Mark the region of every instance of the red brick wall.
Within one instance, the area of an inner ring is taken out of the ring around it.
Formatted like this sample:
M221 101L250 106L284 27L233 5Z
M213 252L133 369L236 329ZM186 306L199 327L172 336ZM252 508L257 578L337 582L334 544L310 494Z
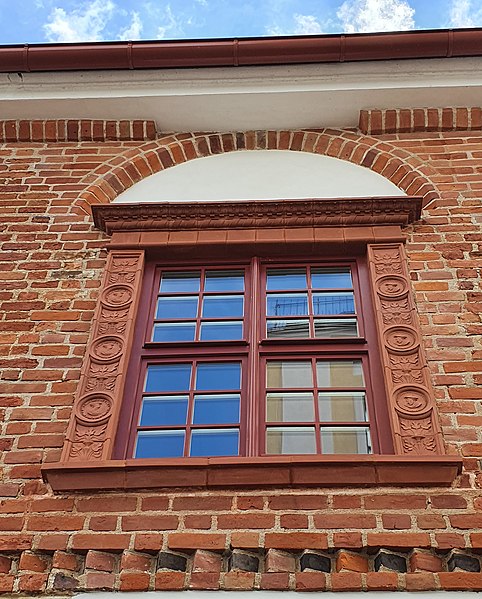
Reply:
M482 589L482 575L476 572L482 547L482 476L478 468L482 453L482 411L480 406L482 374L480 269L482 265L482 131L442 131L400 133L394 124L375 138L354 131L264 132L219 136L189 135L152 139L152 125L105 127L80 123L73 139L65 127L43 128L45 141L9 141L0 146L1 211L0 320L0 444L2 477L0 485L0 591L30 592L48 590L181 588L354 589ZM228 151L238 147L276 147L339 156L383 173L411 193L424 193L429 202L420 221L407 231L411 273L448 453L464 456L465 470L451 488L315 489L237 492L232 491L54 495L40 476L40 463L58 460L72 404L105 259L103 234L93 228L86 204L108 199L146 174L199 155ZM31 139L40 124L16 125L1 124L5 139Z

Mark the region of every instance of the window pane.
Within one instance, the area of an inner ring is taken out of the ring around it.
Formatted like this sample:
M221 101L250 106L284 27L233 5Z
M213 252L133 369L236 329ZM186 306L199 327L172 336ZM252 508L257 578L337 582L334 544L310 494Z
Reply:
M214 363L204 363L198 364L196 380L196 390L240 390L241 372L240 363L234 363L216 362Z
M313 387L313 381L311 365L310 361L269 361L267 364L267 388L309 388Z
M339 293L317 293L313 295L313 309L315 315L330 315L351 314L355 314L354 301L354 295L350 292L341 292Z
M308 299L307 294L271 294L267 296L267 316L289 316L308 315Z
M197 312L198 296L179 296L177 297L163 297L159 298L157 304L156 319L167 319L196 318Z
M307 287L306 269L268 269L267 274L267 290L279 290L306 289Z
M179 271L177 272L165 272L162 274L160 286L160 291L164 293L189 292L198 292L200 288L200 271L192 272Z
M188 391L190 386L191 364L161 364L157 365L152 365L148 367L145 388L145 392L160 392L183 391Z
M243 330L242 329L242 322L238 321L229 321L227 322L223 321L221 322L207 322L201 323L201 328L200 339L204 341L212 341L235 340L242 339Z
M318 387L364 387L362 364L360 360L334 360L332 361L317 361L317 379Z
M218 318L239 317L243 317L243 306L244 300L243 296L237 295L235 296L225 295L223 296L205 296L203 303L202 316L206 318Z
M193 422L195 424L220 424L239 423L240 403L240 396L236 394L225 395L195 395Z
M343 421L348 422L363 421L367 421L367 415L365 397L365 393L361 392L320 392L318 395L320 419L323 421Z
M138 436L135 453L135 458L151 458L174 457L182 457L184 452L184 439L185 435L184 431L140 431Z
M352 288L352 282L350 268L346 267L332 268L329 267L325 268L312 268L311 275L313 289L323 289Z
M210 271L206 272L205 287L205 291L209 292L214 291L244 291L244 272L239 270L228 270L226 271Z
M356 319L316 319L314 323L315 327L315 337L320 338L333 338L354 337L358 337L358 328Z
M193 341L195 337L195 322L190 323L157 323L154 325L153 336L153 342L166 342L189 341Z
M312 393L268 393L267 398L266 413L267 411L266 420L269 422L311 422L314 420L314 406Z
M188 405L188 396L161 396L157 397L148 397L143 399L140 421L140 426L185 425Z
M366 454L371 453L371 444L369 431L368 427L321 427L321 434L322 453L329 454Z
M294 320L271 320L267 321L267 338L305 338L310 336L309 329L309 320L300 320L296 319Z
M266 452L269 454L311 454L316 453L316 449L315 432L314 428L308 427L271 427L267 429Z
M236 429L201 429L192 431L191 446L190 456L233 456L239 454L239 431Z

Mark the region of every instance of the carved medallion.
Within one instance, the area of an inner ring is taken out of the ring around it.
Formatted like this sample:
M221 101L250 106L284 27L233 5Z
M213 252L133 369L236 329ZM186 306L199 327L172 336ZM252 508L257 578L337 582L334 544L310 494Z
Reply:
M394 394L396 405L399 410L408 414L423 414L429 407L430 400L427 392L422 387L412 386L405 386L394 391Z
M378 295L383 298L388 299L402 298L408 294L408 285L406 281L403 277L394 275L384 276L377 280L376 285Z
M108 418L112 409L112 400L108 395L97 393L95 394L87 395L79 401L76 407L77 419L86 423L99 424L105 422Z
M111 361L120 357L123 350L123 340L119 337L109 336L107 337L101 337L92 344L91 355L96 359L100 361Z
M113 285L106 288L105 292L103 293L102 300L107 306L115 308L123 308L127 306L132 300L133 295L131 288L121 285Z
M399 353L411 352L419 346L419 340L416 331L408 327L389 327L384 333L385 344L389 350Z

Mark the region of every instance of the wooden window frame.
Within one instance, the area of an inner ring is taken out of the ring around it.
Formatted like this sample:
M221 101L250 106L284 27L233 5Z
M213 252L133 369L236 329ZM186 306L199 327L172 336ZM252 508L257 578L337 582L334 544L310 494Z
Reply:
M445 453L413 298L404 247L405 240L401 227L420 218L421 197L398 197L231 202L211 202L207 204L150 204L93 206L95 224L111 236L106 267L77 394L60 463L42 465L43 476L54 490L120 489L178 487L198 487L202 488L284 486L449 485L461 471L462 459ZM137 314L143 310L142 284L145 258L173 265L194 254L200 260L215 260L228 252L233 262L255 256L302 256L307 263L328 255L365 255L375 313L376 334L383 371L383 394L386 398L394 453L364 455L270 456L223 458L115 459L114 443L119 434L122 400L129 376L127 366L133 341Z

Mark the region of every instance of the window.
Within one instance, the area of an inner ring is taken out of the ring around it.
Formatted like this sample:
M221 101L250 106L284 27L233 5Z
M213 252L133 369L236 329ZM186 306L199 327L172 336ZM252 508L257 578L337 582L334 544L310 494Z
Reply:
M377 408L372 381L381 376L376 346L366 333L372 320L370 303L363 259L301 262L282 262L255 257L249 263L166 266L153 263L147 267L144 288L146 292L131 364L126 396L136 400L124 409L130 409L131 430L125 457L147 458L333 454L368 454L385 450L376 425L386 418L385 400ZM136 384L133 376L140 373Z

